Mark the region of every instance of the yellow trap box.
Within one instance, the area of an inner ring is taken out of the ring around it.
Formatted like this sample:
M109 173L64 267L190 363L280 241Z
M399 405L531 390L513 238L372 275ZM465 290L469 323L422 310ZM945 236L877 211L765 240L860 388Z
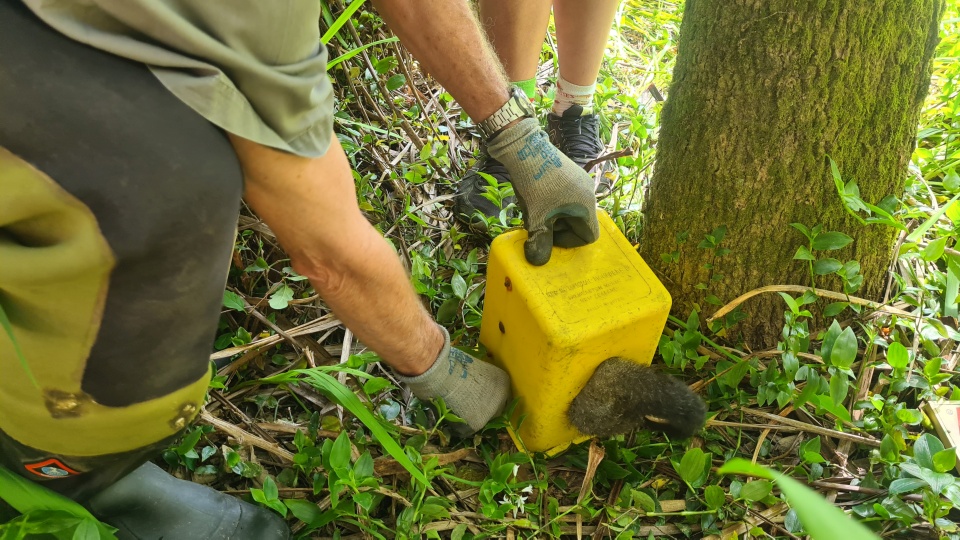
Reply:
M488 261L487 282L480 338L491 362L504 368L511 375L513 396L520 399L513 418L511 434L520 449L554 455L573 443L588 439L568 422L567 411L572 401L589 380L597 366L607 358L619 356L646 366L650 364L671 306L670 295L629 242L605 213L598 212L601 231L600 239L591 245L570 249L554 248L550 262L538 268L525 261L523 246L528 234L523 230L514 230L497 237L492 244Z

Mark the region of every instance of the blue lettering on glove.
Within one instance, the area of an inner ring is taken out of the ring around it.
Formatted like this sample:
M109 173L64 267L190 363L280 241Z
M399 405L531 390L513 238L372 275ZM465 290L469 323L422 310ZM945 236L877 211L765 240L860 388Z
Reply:
M538 131L528 136L525 140L525 144L520 150L517 155L521 161L538 157L543 160L538 171L534 176L534 180L539 180L546 172L552 168L561 168L562 162L555 147L550 144L547 136L543 131Z
M451 347L448 359L450 365L449 368L449 374L453 374L458 364L462 371L460 378L465 379L468 375L468 366L473 363L474 359L470 356L457 349Z

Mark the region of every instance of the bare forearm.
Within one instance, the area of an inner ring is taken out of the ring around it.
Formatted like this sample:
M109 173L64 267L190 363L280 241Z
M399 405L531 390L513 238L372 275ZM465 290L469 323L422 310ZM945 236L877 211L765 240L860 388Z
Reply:
M372 0L380 15L424 68L445 87L474 121L481 121L495 112L508 100L509 84L499 62L488 43L468 3L463 0L455 0L441 3L400 1L396 0ZM443 13L437 14L439 8Z
M291 258L294 268L309 279L323 299L354 334L401 374L419 374L431 366L443 344L443 336L419 301L395 253L363 216L358 207L349 164L336 138L325 156L313 160L290 155L235 137L230 137L241 159L246 180L245 199L271 228Z

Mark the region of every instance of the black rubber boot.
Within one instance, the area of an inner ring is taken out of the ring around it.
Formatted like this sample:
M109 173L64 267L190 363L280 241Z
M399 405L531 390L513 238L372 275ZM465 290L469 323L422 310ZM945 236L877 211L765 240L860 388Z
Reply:
M291 538L286 522L270 510L250 504L202 485L175 478L151 463L147 463L90 499L86 505L98 519L119 529L117 536L120 540L284 540Z

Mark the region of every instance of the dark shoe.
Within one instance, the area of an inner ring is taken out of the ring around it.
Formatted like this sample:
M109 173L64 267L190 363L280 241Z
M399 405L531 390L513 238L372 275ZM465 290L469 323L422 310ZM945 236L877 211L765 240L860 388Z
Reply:
M121 540L129 539L144 540L286 540L290 538L290 530L282 519L270 510L250 504L202 485L175 478L151 463L146 463L89 500L87 506L98 519L119 529L116 536Z
M484 196L490 184L480 173L488 174L499 183L510 183L510 177L506 167L496 160L490 157L484 152L479 159L476 166L468 172L460 181L454 198L454 215L462 222L475 231L487 232L487 223L478 213L488 217L499 218L502 208ZM505 208L516 200L514 196L509 196L502 199L502 206ZM511 208L507 214L508 218L515 216L516 212Z
M587 168L588 164L599 157L603 151L604 146L599 137L599 116L595 114L583 115L583 108L578 105L573 105L560 116L550 113L547 117L547 130L551 143L573 161L594 175L597 183L596 188L597 195L606 195L613 189L613 180L610 176L612 169L609 162L604 162L594 167Z

